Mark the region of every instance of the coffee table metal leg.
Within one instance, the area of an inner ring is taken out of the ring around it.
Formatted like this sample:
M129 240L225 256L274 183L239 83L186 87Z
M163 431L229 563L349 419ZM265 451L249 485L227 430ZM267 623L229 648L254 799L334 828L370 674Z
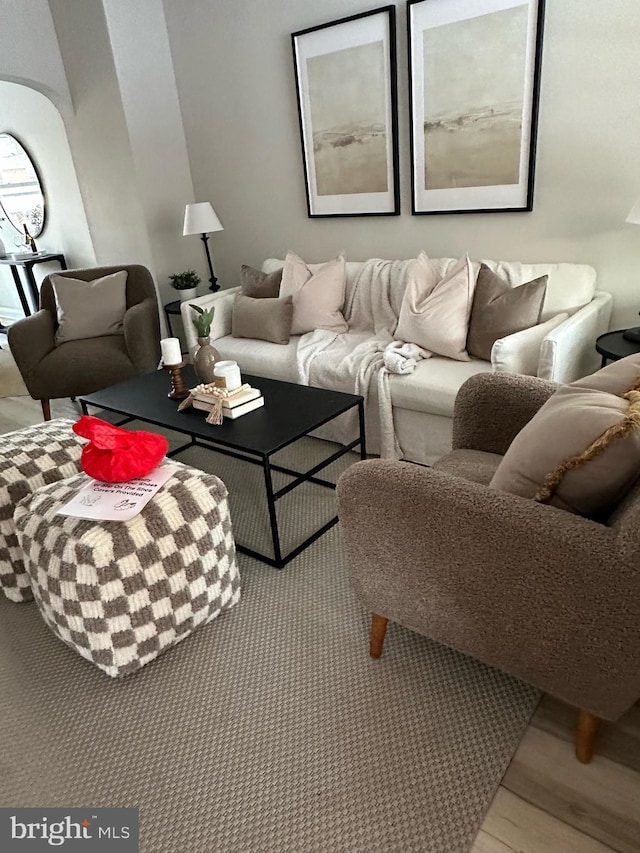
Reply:
M358 404L359 432L360 430L360 455L362 460L366 460L366 444L365 429L364 406L364 402L362 399Z
M278 568L283 568L285 564L282 558L278 527L274 494L271 473L270 458L267 456L263 458L263 467L267 500L270 522L273 545L275 566Z

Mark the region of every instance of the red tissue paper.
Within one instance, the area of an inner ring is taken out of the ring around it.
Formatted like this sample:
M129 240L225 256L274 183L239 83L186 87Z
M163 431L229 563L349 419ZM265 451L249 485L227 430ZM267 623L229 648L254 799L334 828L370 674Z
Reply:
M112 425L96 417L83 415L72 427L74 433L91 440L83 449L81 456L81 467L91 477L97 480L109 482L123 482L147 475L157 466L166 454L168 447L167 439L160 435L143 431L129 431Z

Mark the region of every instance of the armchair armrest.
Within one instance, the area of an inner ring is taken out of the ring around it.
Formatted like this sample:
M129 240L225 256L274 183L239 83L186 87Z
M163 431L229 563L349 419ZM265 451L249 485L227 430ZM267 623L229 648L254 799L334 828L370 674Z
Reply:
M541 378L561 383L570 383L597 370L599 366L599 357L595 349L596 338L608 330L613 301L610 293L598 291L590 303L580 309L548 334L542 343L537 374Z
M213 344L216 339L231 334L231 322L233 306L236 294L242 289L238 286L191 300L181 305L181 313L185 335L189 352L192 357L197 346L197 336L192 320L193 312L189 304L195 304L204 309L214 306L215 310L211 326L210 339Z
M125 342L129 356L139 374L147 373L157 369L160 359L160 325L157 304L155 299L147 298L131 307L125 312L123 325Z
M8 339L10 348L21 375L30 394L35 399L41 399L42 395L37 383L37 367L45 356L52 352L55 347L55 335L54 317L48 310L42 309L31 316L18 320L8 328Z
M338 508L355 590L368 609L517 676L573 704L611 720L637 700L640 678L637 670L640 610L636 568L622 559L615 531L588 519L420 466L386 460L374 460L350 466L338 483Z
M517 434L556 390L556 384L532 377L498 373L494 374L478 374L466 380L460 388L455 402L453 424L453 449L465 449L478 450L503 455Z

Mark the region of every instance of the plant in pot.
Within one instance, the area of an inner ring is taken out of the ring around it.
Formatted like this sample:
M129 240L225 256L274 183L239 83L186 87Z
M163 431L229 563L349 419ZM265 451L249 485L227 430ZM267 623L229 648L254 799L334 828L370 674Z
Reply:
M190 304L190 308L196 313L192 320L196 331L199 345L194 357L194 367L200 381L204 383L214 382L214 376L213 372L216 362L220 360L219 352L210 344L209 338L215 307L204 309L201 306Z
M178 291L181 302L188 301L197 297L197 288L202 280L194 270L190 269L183 272L169 276L169 280L172 287Z

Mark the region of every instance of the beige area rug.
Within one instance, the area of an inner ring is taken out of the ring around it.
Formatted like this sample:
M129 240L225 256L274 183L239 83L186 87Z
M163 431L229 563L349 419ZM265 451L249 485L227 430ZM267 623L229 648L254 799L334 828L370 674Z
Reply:
M0 398L29 395L22 379L7 343L3 343L0 352Z
M34 604L0 603L0 806L132 806L140 808L142 853L467 853L539 698L537 690L398 626L390 626L382 659L375 661L368 657L368 618L351 591L339 528L335 527L281 572L239 555L244 595L239 605L137 673L114 682L62 644L41 621ZM179 458L220 474L229 487L236 539L265 547L268 527L260 468L194 448ZM279 502L287 547L333 513L333 492L307 484ZM325 444L306 438L287 454L289 462L309 461Z

